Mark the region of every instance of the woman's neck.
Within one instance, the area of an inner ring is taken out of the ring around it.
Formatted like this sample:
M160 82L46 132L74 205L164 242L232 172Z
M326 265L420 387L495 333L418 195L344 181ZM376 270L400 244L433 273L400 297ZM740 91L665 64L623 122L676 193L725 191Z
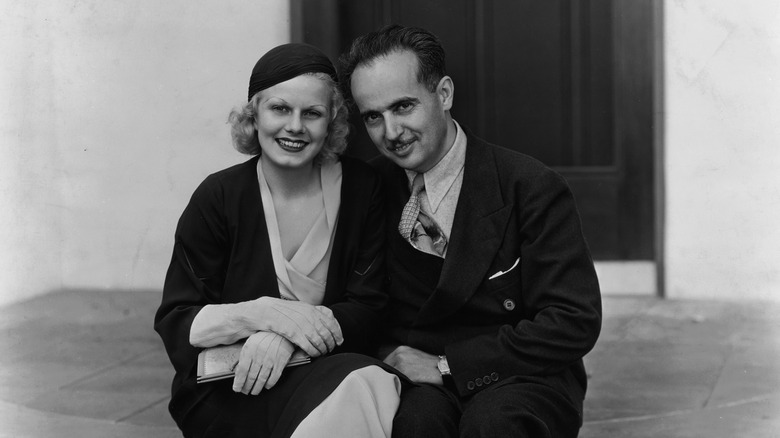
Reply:
M316 165L312 165L300 168L283 168L271 165L266 161L261 159L261 164L266 181L272 194L276 194L285 198L289 198L308 195L314 191L320 191L320 168Z

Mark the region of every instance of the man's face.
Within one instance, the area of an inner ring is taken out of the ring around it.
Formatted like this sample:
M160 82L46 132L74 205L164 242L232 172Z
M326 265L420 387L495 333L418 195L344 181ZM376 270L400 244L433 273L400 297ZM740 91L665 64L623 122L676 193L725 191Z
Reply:
M447 138L448 111L451 107L453 94L452 82L449 77L443 77L434 93L417 81L418 60L413 52L405 50L374 59L371 63L360 65L353 71L351 82L351 91L368 133L379 152L403 168L423 173L436 165L449 149L451 145Z

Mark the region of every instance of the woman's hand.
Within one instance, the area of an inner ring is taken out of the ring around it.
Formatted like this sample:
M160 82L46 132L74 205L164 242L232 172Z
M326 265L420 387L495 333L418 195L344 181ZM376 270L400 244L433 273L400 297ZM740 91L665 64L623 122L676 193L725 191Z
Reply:
M289 341L276 333L266 332L258 332L248 337L241 351L239 361L236 367L233 388L235 392L254 395L259 394L263 388L270 389L277 383L294 350L294 345Z
M261 330L273 332L282 336L305 351L310 357L318 357L331 351L337 346L343 344L343 336L340 325L329 308L322 306L317 306L297 301L292 301L268 297L263 297L256 300L257 305L263 307L260 312L262 324Z

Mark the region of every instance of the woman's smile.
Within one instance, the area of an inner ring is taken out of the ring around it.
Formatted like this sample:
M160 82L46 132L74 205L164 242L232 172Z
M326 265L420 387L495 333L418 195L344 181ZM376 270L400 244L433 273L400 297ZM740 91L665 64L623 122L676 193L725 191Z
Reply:
M284 150L288 152L292 152L295 153L301 151L310 143L302 140L293 140L285 138L277 138L276 141L279 146Z

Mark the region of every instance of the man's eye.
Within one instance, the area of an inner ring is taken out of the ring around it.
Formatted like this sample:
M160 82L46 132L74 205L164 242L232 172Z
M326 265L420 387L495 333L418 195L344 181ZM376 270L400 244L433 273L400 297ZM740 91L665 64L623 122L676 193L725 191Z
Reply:
M379 116L376 114L369 114L363 117L363 119L365 124L370 124L374 123L379 120Z
M397 107L397 109L403 112L406 111L410 110L414 105L410 102L401 102Z

